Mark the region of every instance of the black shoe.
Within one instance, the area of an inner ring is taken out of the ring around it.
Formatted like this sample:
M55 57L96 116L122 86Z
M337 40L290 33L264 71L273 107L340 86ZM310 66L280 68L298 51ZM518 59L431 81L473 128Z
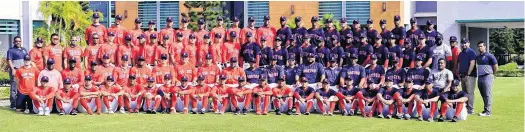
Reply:
M65 111L64 110L60 110L59 115L65 115Z
M443 122L447 119L446 118L441 116L438 118L438 122Z
M151 114L153 112L151 110L147 110L146 112L147 114Z
M292 115L292 109L288 109L287 111L287 115Z
M197 114L197 112L196 111L192 111L192 114Z
M156 110L152 110L151 113L152 114L156 114L157 113Z
M281 113L280 109L276 109L275 111L276 115L281 115Z
M74 108L70 114L73 115L77 115L77 110L75 109Z
M237 110L233 111L234 116L235 115L239 115L240 113L239 109L235 109Z
M247 115L247 112L248 110L244 108L243 110L242 108L242 115Z
M311 113L307 112L303 115L311 115L309 114Z
M350 110L348 114L349 116L353 116L355 114L355 110Z
M458 122L458 117L454 116L452 120L452 122Z
M198 113L200 114L206 114L202 111L200 112Z

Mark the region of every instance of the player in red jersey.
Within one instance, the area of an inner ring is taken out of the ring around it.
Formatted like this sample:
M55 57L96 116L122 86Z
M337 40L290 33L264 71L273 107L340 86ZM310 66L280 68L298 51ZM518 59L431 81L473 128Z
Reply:
M77 62L75 58L70 58L68 61L68 62L70 65L71 66L65 69L66 70L61 71L62 78L68 78L71 80L71 84L74 89L78 89L82 84L84 80L84 74L81 69L81 67L76 68L78 67L74 64Z
M158 90L156 86L155 85L155 81L153 77L148 77L146 86L144 89L144 96L145 105L143 108L144 111L149 114L156 114L157 111L159 107L161 100L162 99L160 95L158 95ZM153 101L153 105L152 103Z
M44 115L49 116L50 113L53 106L53 98L55 94L52 87L48 87L47 84L49 82L49 78L47 76L43 76L40 80L41 82L41 86L33 88L32 92L29 94L33 102L33 105L38 109L35 109L35 113L38 113L38 115Z
M184 43L183 34L181 33L177 33L176 36L176 38L173 44L169 47L170 55L170 64L175 65L179 65L180 63L181 58L180 56L182 51L184 47Z
M66 62L68 58L73 58L77 60L77 62L73 63L76 67L81 68L81 64L82 60L81 58L83 54L83 48L78 45L80 41L81 40L77 37L72 37L70 41L71 41L68 48L67 46L64 50L63 54L65 67L66 68L70 67L69 66L67 62Z
M238 66L237 59L238 58L231 58L230 61L230 66L224 69L221 73L221 75L225 75L227 77L226 84L237 84L239 83L237 79L241 77L244 79L245 77L246 79L246 75L244 70Z
M134 22L135 22L135 26L134 29L128 30L128 35L131 35L132 41L135 46L139 45L139 41L138 37L143 34L144 34L141 28L142 23L140 19L138 18L136 18Z
M158 32L156 30L155 32L156 25L155 21L149 21L148 24L148 30L144 31L144 34L146 34L146 36L151 36L152 34L156 34L154 35L158 36ZM148 42L152 41L150 39L152 38L147 38L146 41ZM155 45L157 44L156 42Z
M161 104L160 102L161 108L162 108L161 113L168 113L172 114L175 112L175 108L170 106L173 104L172 101L175 103L176 103L176 98L172 98L172 90L174 90L177 88L171 80L173 80L172 74L167 74L163 76L163 80L164 84L158 88L158 96L159 94L162 98L161 99ZM158 80L158 77L157 78Z
M173 18L171 17L167 17L166 20L166 24L164 28L160 30L159 35L160 36L164 36L168 35L169 37L168 42L170 43L174 42L175 34L175 30L173 28Z
M241 114L246 115L250 104L251 104L252 90L245 87L246 85L246 81L244 77L238 77L238 79L239 85L236 87L232 87L228 89L229 96L229 100L230 100L233 106L233 107L232 111L234 115L238 115ZM241 103L241 106L239 106L239 103Z
M290 88L286 86L285 80L286 79L282 77L278 77L277 82L278 80L278 85L277 87L272 89L273 103L275 109L276 115L280 115L282 112L286 112L287 115L291 115L292 114L293 100L293 92Z
M260 81L259 86L256 87L252 89L252 94L254 101L254 105L256 113L256 115L267 115L268 113L268 108L270 105L270 97L272 94L272 90L268 85L266 78L263 78L258 81ZM263 103L261 107L261 102Z
M189 81L187 77L183 76L181 79L181 85L172 93L174 93L178 96L171 96L178 99L177 100L176 103L172 104L173 107L173 105L177 106L177 111L183 111L183 114L188 114L189 105L191 93L192 94L194 93L194 89L189 85L188 81ZM177 104L182 104L182 108L176 105ZM178 98L176 97L180 97Z
M177 80L181 80L183 76L184 77L187 77L190 82L190 86L192 82L196 81L197 74L197 70L196 70L194 65L193 64L189 62L189 57L187 53L183 52L181 56L182 56L182 62L180 65L176 66L177 70L176 68L177 75L176 73L177 79Z
M101 93L104 105L104 106L109 114L110 114L114 113L117 109L117 102L119 107L120 107L121 113L126 113L124 112L123 99L123 95L125 91L121 86L115 85L114 80L115 79L111 76L109 76L106 78L106 82L105 80L104 85L100 86Z
M127 60L128 59L126 63L130 64L134 64L134 58L135 58L132 53L132 50L133 46L131 42L131 37L130 35L126 35L125 38L125 42L124 44L120 44L117 49L116 54L117 59L116 64L117 65L121 66L123 62L122 58L123 56L127 56Z
M197 72L205 77L204 83L211 87L216 83L220 81L217 80L219 79L220 69L218 66L213 64L212 60L212 56L211 54L207 54L205 58L206 59L206 63L202 66L200 66L197 70Z
M29 54L33 63L38 69L39 70L43 70L44 68L44 64L43 47L43 39L39 37L37 37L35 42L34 44L34 48L32 48L29 52Z
M149 67L155 66L155 48L157 45L157 36L156 34L152 34L149 36L150 40L148 44L141 45L143 46L141 52L140 50L140 55L144 56L145 57L146 65L147 63Z
M167 42L168 38L169 40L169 35L168 37L167 35L162 37L163 39L161 43L155 47L154 59L155 65L160 65L162 63L161 60L161 55L164 54L165 54L167 58L165 59L168 59L169 55L169 48ZM168 65L168 62L167 63Z
M89 38L94 34L96 33L100 35L100 39L102 43L107 39L106 33L107 35L107 30L105 26L100 23L100 19L99 18L100 16L99 12L95 12L92 17L93 17L93 22L90 26L86 28L84 37L85 39L83 40L88 40L88 43L90 43L92 42L92 38Z
M212 55L213 59L213 63L218 64L220 64L222 61L223 56L224 56L221 48L222 48L224 44L223 41L224 36L221 35L217 33L216 32L214 42L210 45L210 49L209 50Z
M202 41L199 41L199 44L197 46L197 66L201 66L205 64L205 59L206 55L210 53L210 48L212 44L209 34L205 34Z
M227 31L225 34L226 36L227 34L226 39L227 40L232 40L231 33L232 32L240 33L241 31L241 29L239 27L239 18L236 16L235 16L232 21L233 21L232 25ZM235 37L234 39L238 39L235 41L239 42L241 41L239 37Z
M190 34L189 37L189 43L185 45L184 46L184 47L181 52L187 53L189 58L189 63L193 65L194 65L198 64L196 63L197 57L197 51L196 40L197 42L195 34Z
M80 95L79 94L78 89L73 88L71 87L72 83L72 80L68 78L65 78L63 84L64 82L64 88L57 91L56 95L56 99L55 101L57 105L58 108L56 109L59 111L59 115L64 115L67 113L73 115L77 115L77 111L76 109L78 106L78 100Z
M90 63L94 61L98 61L97 56L98 58L98 55L99 49L101 45L99 45L99 35L97 34L93 34L91 38L92 39L92 43L91 43L85 48L82 56L85 63L84 62L84 67L89 68L87 69L91 68L91 67Z
M174 75L176 75L173 67L168 65L168 54L163 54L160 56L160 60L161 60L160 64L155 67L154 67L152 71L155 78L156 78L155 81L157 85L157 86L165 84L164 81L164 76L169 74ZM174 79L172 78L171 78L169 79Z
M221 48L221 53L223 53L221 60L221 63L226 64L224 63L228 63L229 60L234 57L237 58L239 58L240 50L241 49L240 44L237 38L237 32L230 32L229 38L230 37L231 39L227 42L225 42ZM226 65L225 66L226 68Z
M101 110L101 98L100 100L101 93L98 87L92 84L92 78L90 75L86 75L84 80L85 80L84 84L79 88L80 100L81 101L79 101L83 109L83 111L81 108L81 112L86 112L90 115L94 114L93 113L92 111L96 110L97 114L99 114L100 116Z
M276 36L276 31L278 31L274 28L276 27L270 26L269 20L270 22L270 18L269 15L265 15L264 17L263 26L259 27L256 32L255 39L256 37L256 41L259 45L261 42L261 40L262 36L266 36L269 48L273 48L274 44L274 39Z
M254 34L254 38L258 37L257 36L256 31L257 29L255 27L255 18L252 16L251 15L248 19L248 26L244 27L240 32L241 33L237 33L239 34L240 44L243 44L249 41L247 39L250 37L246 37L246 35L249 31L253 36Z
M137 83L136 77L137 76L132 74L130 75L129 76L129 85L127 85L126 92L122 95L124 95L124 99L125 107L128 109L129 113L138 113L139 111L139 109L142 105L142 99L144 91L143 89L143 85Z
M189 35L193 33L193 32L190 28L189 30L188 24L189 26L189 20L190 22L189 18L185 17L182 17L181 20L181 24L180 23L179 27L180 29L175 32L177 33L181 33L183 34L183 38L188 38ZM182 28L180 28L180 26L182 26Z
M14 80L18 84L17 92L16 111L19 112L29 113L33 111L32 102L32 101L29 96L29 95L34 87L36 87L36 83L38 75L39 75L39 71L36 67L32 66L31 57L27 54L24 58L24 66L21 67L16 70Z
M45 60L49 60L47 59L51 58L57 62L54 65L54 69L56 69L58 71L62 71L63 69L63 49L60 44L60 39L58 34L52 34L51 37L51 44L46 47L43 52L43 54L45 58Z
M102 85L105 80L106 82L105 78L106 80L108 76L112 76L112 74L114 70L115 67L111 64L110 63L110 56L106 54L105 53L102 57L103 64L100 66L96 68L96 72L94 77L95 79L94 85Z
M145 34L142 34L137 37L138 41L139 44L134 46L130 46L132 47L132 54L134 58L138 58L140 56L144 57L146 56L142 55L142 51L144 50L145 45L147 45L146 42L145 38L146 38ZM138 63L139 62L135 61L136 63L134 65Z
M96 73L96 69L98 69L97 63L96 61L92 61L90 64L90 66L88 70L87 68L84 72L85 77L86 76L89 75L89 76L94 78L98 78L98 75L100 74L94 74Z
M153 77L153 73L151 69L148 67L146 65L144 57L140 56L138 58L138 63L135 68L134 66L131 70L130 73L136 75L137 79L137 83L140 84L145 84L148 77Z
M122 55L124 56L120 57L122 59L120 59L122 64L119 66L114 68L112 75L115 79L116 85L121 86L123 87L128 85L130 70L131 69L128 62L129 62L129 58L128 55Z
M204 82L205 76L201 75L197 77L197 84L198 85L194 86L194 91L192 95L191 94L192 110L192 114L198 114L196 113L203 114L209 109L208 106L208 102L210 93L210 89Z
M120 15L116 15L114 21L115 19L114 25L111 26L108 30L108 32L113 32L115 35L115 40L113 42L118 45L122 45L125 44L125 37L127 33L127 29L123 26L121 25L122 17L124 16Z
M220 79L219 83L211 90L211 94L210 95L212 98L213 109L216 114L224 114L224 113L229 106L229 100L228 91L226 91L230 88L225 85L227 76L223 75L220 75L219 79Z
M226 27L224 27L224 23L223 18L222 16L217 16L216 21L217 19L216 23L217 21L217 26L210 31L210 33L211 35L220 34L220 36L226 36ZM215 36L212 36L211 39L214 40L215 40ZM225 39L223 38L221 37L221 39Z
M115 64L117 55L116 53L118 46L117 44L113 43L113 41L115 38L115 34L113 32L109 32L108 35L108 42L104 44L102 44L98 52L98 58L102 58L104 54L107 54L109 56L110 62L111 64Z
M202 41L204 39L204 35L207 34L211 33L208 31L207 30L205 26L206 26L205 21L205 20L201 18L201 20L200 18L197 22L198 29L196 33L195 31L196 36L199 41Z

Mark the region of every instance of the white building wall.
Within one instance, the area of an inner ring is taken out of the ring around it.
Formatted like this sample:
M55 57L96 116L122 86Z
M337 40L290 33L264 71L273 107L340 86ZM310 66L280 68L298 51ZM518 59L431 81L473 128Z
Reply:
M8 0L4 0L0 5L0 19L9 20L19 20L19 30L20 34L19 34L22 38L23 43L23 47L25 47L29 49L32 45L33 40L32 35L32 20L44 20L43 17L39 11L39 1L24 1ZM15 35L0 35L0 49L7 49L9 46L12 40ZM27 4L24 7L23 3Z
M500 1L460 1L462 2L454 1L438 1L437 4L438 28L437 30L443 34L445 41L443 42L448 42L449 36L457 36L459 39L467 36L460 36L460 25L454 21L459 20L486 19L509 19L524 18L524 2L520 1L498 2Z

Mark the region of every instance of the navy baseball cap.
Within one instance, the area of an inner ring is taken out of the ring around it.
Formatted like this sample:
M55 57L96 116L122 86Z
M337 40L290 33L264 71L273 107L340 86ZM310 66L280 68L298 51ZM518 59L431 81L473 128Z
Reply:
M205 79L205 76L204 75L200 75L197 77L198 78L196 79L201 81Z
M216 20L219 21L223 21L223 17L221 16L217 16Z
M338 58L336 57L332 57L330 60L330 62L337 62L338 60Z
M353 35L349 33L345 35L346 39L353 38Z
M367 24L373 24L373 20L371 18L367 20Z
M184 17L181 19L182 23L187 23L189 21L188 18Z
M181 81L186 82L188 81L188 77L184 76L182 78L181 76Z
M460 81L455 79L454 81L453 79L452 86L459 86L460 85Z
M114 78L111 76L107 76L106 81L114 81Z
M228 77L225 75L221 74L219 77L220 80L224 80Z
M123 55L121 58L122 61L128 61L129 60L129 56L127 55Z
M169 35L165 35L164 34L163 39L168 40L170 38Z
M136 79L136 75L132 74L130 76L129 74L129 79L133 79L131 80Z
M72 82L73 81L69 78L65 78L63 81L64 84L71 84Z
M150 39L156 39L157 37L158 36L154 33L153 32L150 36Z
M275 36L275 41L282 41L283 37L284 36L280 35L276 37Z
M295 61L295 54L293 53L289 53L288 56L288 60L291 61Z
M95 61L91 61L90 65L93 66L95 66L99 64Z
M216 38L222 38L222 35L219 33L215 33L214 36Z
M155 81L153 77L148 77L147 80L148 83L153 83Z
M91 75L86 75L84 78L85 81L91 81L92 79Z
M256 63L256 62L255 58L248 58L246 61L246 62L251 63Z
M355 24L359 24L359 23L358 19L354 19L352 23Z
M125 40L130 41L132 40L131 35L126 35L125 38Z
M386 78L386 80L385 78L386 82L392 82L394 81L390 78Z
M232 21L235 22L239 22L239 18L235 16Z
M252 33L251 32L247 32L246 35L246 37L252 37Z
M399 57L395 56L393 57L392 58L392 62L394 63L399 62Z
M37 42L42 43L43 41L43 39L41 37L37 37L35 42L36 42L39 43Z
M196 37L196 35L194 34L190 34L189 37L191 39L195 39Z
M237 37L237 33L235 31L231 31L233 32L230 32L230 37L235 38Z
M176 33L177 37L183 37L183 36L182 32L178 32Z
M204 19L199 19L197 23L200 25L204 24L205 23Z
M319 20L318 16L313 16L311 19L312 22L317 22Z
M208 34L204 34L203 38L206 39L210 39L210 35Z
M405 38L404 40L404 44L411 44L412 40L409 38Z
M47 65L51 65L55 63L55 62L53 58L49 58L46 63Z
M449 41L452 42L457 42L457 40L456 36L450 36Z
M24 58L25 61L27 61L31 60L31 57L29 55L25 55Z
M233 63L237 62L237 58L236 57L232 57L230 60L231 63Z
M301 22L302 21L302 17L298 16L296 17L295 18L295 22Z
M277 81L284 81L286 79L283 77L277 77Z
M41 76L41 82L49 82L49 78L47 76L43 76L42 78Z
M347 23L347 19L343 17L343 18L340 19L340 22L343 23Z
M267 40L266 36L262 36L260 41L266 41Z
M304 77L302 77L301 80L303 82L308 82L308 78Z
M464 44L469 43L469 40L466 38L462 38L461 43Z
M138 61L145 61L145 60L144 56L138 56Z
M144 34L139 35L137 38L140 39L146 38L146 35Z
M184 52L182 52L181 55L183 58L187 58L189 56L188 53Z
M239 77L238 80L240 82L244 82L245 80L245 78L243 77Z
M142 23L140 19L138 18L135 19L135 24L137 24Z
M382 39L382 36L378 34L378 35L375 36L375 39Z
M312 58L316 57L315 56L315 54L313 53L309 53L308 52L307 57Z
M75 58L73 57L72 57L68 59L68 62L71 63L76 63L77 62Z
M329 82L329 80L327 79L325 79L321 82L324 84L328 84Z
M168 74L164 75L164 80L171 80L172 77L171 74Z
M423 57L421 54L417 54L416 57L416 61L423 61L424 58Z
M212 59L212 55L208 53L207 55L206 53L205 59L209 59L207 60Z
M162 60L167 60L168 58L168 54L163 53L163 55L162 53L160 57L161 59Z
M102 55L104 56L101 58L105 59L109 59L109 57L110 59L109 54L106 53Z
M333 20L329 18L330 19L325 20L328 22L326 23L332 23Z
M381 19L380 22L380 24L386 24L387 23L385 19Z
M370 57L370 59L374 60L377 59L377 55L375 54L371 54Z
M167 17L166 20L166 22L173 22L173 18L171 17Z
M420 39L426 39L426 36L422 33L418 35L418 39L422 40Z
M320 42L318 41L324 41L325 39L325 38L321 36L317 36L319 37L316 37L316 41Z
M270 20L270 16L268 15L264 15L264 20Z
M287 19L285 16L281 16L280 19L281 22L284 21L288 20Z
M358 36L361 38L366 38L366 33L362 33Z
M292 35L293 36L290 36L289 40L291 41L295 41L296 37ZM283 41L285 39L283 36Z
M115 36L115 33L110 31L109 33L108 31L108 36Z
M94 18L99 18L100 16L101 15L97 12L94 12L92 16Z
M410 23L417 23L417 19L415 17L410 19Z
M248 18L249 23L250 22L254 22L255 20L255 18L251 16L249 17Z
M427 20L426 24L429 25L434 25L434 22L430 20Z
M149 20L148 25L154 25L157 24L153 21L150 21Z
M358 57L358 55L356 54L351 54L350 57L352 59L357 59Z
M394 21L399 21L401 19L399 15L395 15L397 16L394 16Z
M122 15L116 15L115 18L117 20L122 20Z

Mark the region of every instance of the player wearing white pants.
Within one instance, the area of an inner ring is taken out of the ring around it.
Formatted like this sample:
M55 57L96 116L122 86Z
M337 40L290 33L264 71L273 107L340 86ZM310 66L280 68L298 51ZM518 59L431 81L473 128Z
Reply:
M439 121L445 121L452 118L452 122L456 122L460 120L465 120L467 119L467 115L466 108L465 104L468 99L467 94L464 92L459 90L457 86L459 85L459 80L454 80L450 89L450 91L443 93L441 97L441 107L440 116L438 120Z
M292 114L293 100L293 90L287 85L285 85L285 78L278 77L277 81L278 86L272 89L272 96L273 104L275 109L276 115L280 115L282 112L286 112L287 115L291 115Z
M294 93L295 101L296 115L300 115L302 114L309 115L313 110L313 104L315 92L314 88L310 87L309 88L308 79L304 77L302 79L301 77L301 82L302 86L297 88L296 89Z
M33 109L35 113L38 113L38 115L44 115L49 116L52 108L53 100L55 93L52 87L48 87L47 84L49 82L49 78L47 76L43 76L41 79L41 86L34 88L30 94L30 96L33 102Z
M108 76L103 86L100 86L100 90L102 95L103 103L102 112L110 114L114 113L117 109L119 105L122 113L123 110L124 112L123 101L123 94L125 93L125 89L124 91L121 86L115 85L114 79L112 76Z
M229 104L228 95L228 89L230 88L225 85L226 79L227 77L224 75L220 75L219 78L219 84L214 86L211 91L211 93L210 95L212 99L212 105L213 109L216 114L224 114L225 110L226 112L228 107L227 105Z

